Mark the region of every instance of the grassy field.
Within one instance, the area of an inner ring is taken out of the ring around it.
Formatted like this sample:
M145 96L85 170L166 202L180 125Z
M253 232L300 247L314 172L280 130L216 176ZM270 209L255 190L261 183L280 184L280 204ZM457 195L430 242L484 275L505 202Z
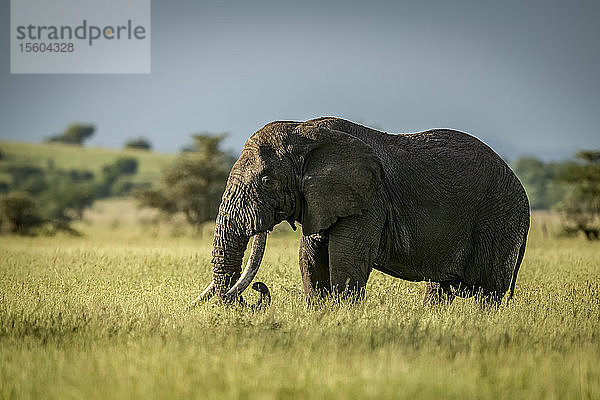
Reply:
M118 149L90 148L58 143L48 144L9 142L0 140L0 149L4 158L0 160L0 167L4 164L16 164L42 167L46 167L50 159L58 169L82 169L94 172L97 176L101 175L102 167L113 162L120 157L132 157L138 159L138 173L130 179L134 182L157 182L164 168L174 160L176 155L156 153L147 151L131 149Z
M127 201L98 203L79 228L85 237L0 237L0 398L88 399L115 398L221 399L225 398L390 399L416 398L473 399L530 398L549 399L600 399L600 245L577 238L557 238L552 235L555 225L551 216L536 214L514 301L497 311L480 309L473 301L459 299L444 309L422 308L424 284L404 282L374 271L369 282L366 300L358 305L328 304L321 308L308 308L304 302L297 262L297 234L283 228L271 235L258 279L270 286L274 303L265 312L243 308L224 308L211 302L187 311L186 306L210 280L210 233L193 237L183 226L152 223L152 214L137 211ZM254 293L247 294L247 301L256 301Z

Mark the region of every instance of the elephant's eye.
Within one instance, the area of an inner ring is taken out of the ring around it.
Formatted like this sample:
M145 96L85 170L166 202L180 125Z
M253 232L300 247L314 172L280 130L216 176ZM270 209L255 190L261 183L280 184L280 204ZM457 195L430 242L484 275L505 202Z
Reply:
M276 180L269 176L267 176L266 175L261 178L263 184L268 187L275 187L276 185Z

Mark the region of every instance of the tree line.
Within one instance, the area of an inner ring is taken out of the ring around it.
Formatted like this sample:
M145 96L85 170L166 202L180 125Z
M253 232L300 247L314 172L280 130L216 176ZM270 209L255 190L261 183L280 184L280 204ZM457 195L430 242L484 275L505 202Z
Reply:
M8 182L0 182L0 230L21 234L53 233L60 230L75 233L71 226L71 222L82 219L84 211L92 206L95 200L113 196L131 196L136 199L140 207L151 207L159 210L168 219L179 213L184 215L188 223L198 229L205 222L214 220L229 171L234 161L234 156L222 149L222 142L227 134L212 135L206 132L192 135L192 143L183 147L175 162L165 170L160 180L153 185L132 183L129 178L137 173L138 163L136 157L120 157L112 163L103 166L100 175L88 170L57 168L51 159L45 167L27 165L17 162L0 163L0 173L9 177ZM94 134L94 126L82 124L72 124L61 134L46 138L46 143L61 143L80 146ZM125 149L151 150L150 142L143 138L135 138L125 142ZM4 155L0 148L0 161Z
M59 143L83 146L83 143L94 135L96 129L94 125L79 123L73 123L66 128L65 131L59 134L53 135L45 139L45 142L50 143ZM124 148L128 149L151 150L153 145L151 143L147 138L141 137L127 139L124 144Z
M84 211L91 206L95 200L108 197L127 195L140 186L131 182L128 178L136 174L139 162L133 157L120 157L113 162L103 166L100 175L86 169L65 169L57 168L52 158L44 167L31 165L23 160L9 160L0 148L0 173L9 179L0 182L0 230L19 234L52 233L61 230L77 234L71 226L72 221L82 219ZM95 133L94 125L76 123L68 126L62 134L51 136L44 141L48 143L60 143L80 146ZM125 148L150 149L151 145L140 138L131 140L125 143Z
M128 194L136 186L122 178L136 173L138 165L136 158L122 157L102 168L101 176L97 177L92 171L75 169L59 169L51 162L45 167L14 164L3 167L0 172L10 177L9 182L0 186L0 206L0 225L10 232L21 234L31 234L42 228L47 232L54 232L60 230L76 233L70 226L71 221L82 219L84 211L97 199Z
M526 189L530 201L530 205L533 210L554 210L560 213L564 231L569 234L583 233L588 240L598 240L600 232L600 151L584 150L575 154L574 160L546 163L536 158L528 157L517 159L513 164L514 170Z

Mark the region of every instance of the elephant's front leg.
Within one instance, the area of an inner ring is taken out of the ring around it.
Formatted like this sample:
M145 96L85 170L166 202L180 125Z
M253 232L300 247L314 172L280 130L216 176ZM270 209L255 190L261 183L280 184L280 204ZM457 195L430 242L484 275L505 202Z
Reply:
M379 223L373 216L367 214L341 218L329 229L329 266L331 286L333 293L347 297L358 299L363 298L367 281L378 252L383 222Z
M300 240L299 253L299 263L305 294L309 304L312 300L322 298L330 292L329 256L328 249L328 233L306 236L302 235Z

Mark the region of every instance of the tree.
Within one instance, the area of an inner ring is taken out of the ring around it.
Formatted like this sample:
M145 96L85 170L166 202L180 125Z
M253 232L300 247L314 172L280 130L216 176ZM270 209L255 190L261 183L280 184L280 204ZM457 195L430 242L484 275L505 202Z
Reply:
M566 188L563 182L556 178L563 173L562 172L570 167L574 163L568 161L547 163L533 157L523 157L516 160L513 164L514 170L526 189L532 209L550 209L557 205L564 197L566 193Z
M96 178L92 171L73 169L68 170L57 168L53 162L48 162L46 167L31 166L20 162L0 165L0 175L7 182L0 182L0 193L6 193L2 198L2 205L0 216L2 227L16 233L29 233L35 228L43 225L45 231L59 230L77 233L69 226L72 221L82 219L84 211L93 205L96 198L127 194L139 183L130 182L130 177L137 172L138 166L137 159L129 157L120 157L110 164L104 166L100 177Z
M130 139L126 142L124 147L129 149L150 150L152 149L152 146L149 140L145 138L141 137L133 139Z
M156 189L139 191L134 194L140 205L160 209L167 217L179 212L183 213L188 223L199 229L203 223L213 220L216 216L229 171L233 163L234 157L221 149L221 144L226 135L222 134L214 136L205 133L193 135L193 144L185 147L173 165L166 170L162 178L161 185Z
M97 197L107 197L117 195L124 195L129 193L134 185L134 183L123 181L123 178L134 174L137 172L138 162L136 158L128 157L120 157L111 164L104 165L102 169L102 180L97 185L95 189Z
M564 229L568 232L583 232L588 240L596 240L600 239L600 151L591 151L581 151L575 155L580 161L580 163L572 165L559 176L559 179L570 185L571 190L559 207L559 211L562 213Z
M66 175L58 174L50 174L47 178L49 185L48 189L38 195L36 199L45 218L56 226L67 227L70 222L74 220L82 220L85 209L90 208L96 199L94 183L90 182L75 181Z
M2 200L1 212L4 225L10 231L16 233L30 233L33 229L42 225L48 225L54 228L74 232L68 224L73 220L82 218L84 210L92 205L95 198L95 190L94 175L91 171L77 170L63 170L55 168L43 168L28 166L11 165L2 169L3 173L11 177L6 189L8 193Z
M118 177L122 175L133 174L137 173L138 163L136 158L128 157L118 157L113 164L105 165L103 168L103 174L107 177Z
M57 142L62 143L73 144L81 146L85 140L89 138L93 135L95 131L95 127L92 125L77 123L73 123L67 127L65 131L61 134L49 137L46 141L49 142Z
M27 234L33 228L42 224L44 221L40 214L36 203L31 196L23 192L12 192L0 198L0 220L7 226L10 232L21 234Z

